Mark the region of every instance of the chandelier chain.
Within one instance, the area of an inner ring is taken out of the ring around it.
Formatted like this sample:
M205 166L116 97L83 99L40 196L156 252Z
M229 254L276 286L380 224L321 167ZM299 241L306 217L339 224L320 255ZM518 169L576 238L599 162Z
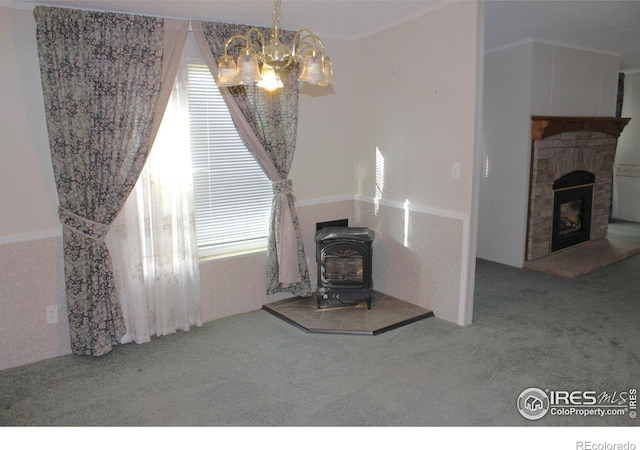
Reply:
M279 26L280 18L280 14L281 0L275 0L274 3L274 9L272 19L273 17L273 22L274 24Z

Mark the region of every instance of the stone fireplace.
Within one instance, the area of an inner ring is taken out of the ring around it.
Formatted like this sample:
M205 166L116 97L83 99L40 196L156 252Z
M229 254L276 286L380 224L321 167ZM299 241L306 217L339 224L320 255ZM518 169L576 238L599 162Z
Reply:
M630 119L604 117L565 117L533 116L532 121L532 152L526 256L527 261L538 260L555 252L606 237L610 212L613 169L617 139Z

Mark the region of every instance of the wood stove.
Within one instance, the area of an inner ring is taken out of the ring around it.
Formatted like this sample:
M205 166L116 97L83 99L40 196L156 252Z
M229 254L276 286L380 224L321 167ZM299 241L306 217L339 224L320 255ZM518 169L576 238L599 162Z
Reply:
M320 309L337 306L351 306L365 301L370 310L373 289L372 276L372 243L376 234L367 228L347 227L327 227L319 230L315 235L316 247L316 258L318 274L317 301L317 307Z

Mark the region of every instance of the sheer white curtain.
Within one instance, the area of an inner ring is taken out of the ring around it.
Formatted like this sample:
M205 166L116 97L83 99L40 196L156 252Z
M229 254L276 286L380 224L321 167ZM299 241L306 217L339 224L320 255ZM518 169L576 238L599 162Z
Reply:
M186 84L179 75L160 128L145 166L135 187L121 212L112 225L108 235L108 245L113 257L115 278L127 330L120 342L149 342L152 335L165 335L180 330L188 331L190 326L201 326L199 270L197 254L189 140L188 117L186 106Z

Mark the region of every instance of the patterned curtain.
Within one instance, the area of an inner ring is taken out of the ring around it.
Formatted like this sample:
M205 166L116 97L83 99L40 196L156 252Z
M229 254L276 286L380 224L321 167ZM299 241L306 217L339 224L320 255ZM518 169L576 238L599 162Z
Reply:
M267 293L290 292L300 296L311 296L311 286L301 232L295 208L292 183L288 176L294 155L297 132L298 106L298 68L294 65L282 74L283 88L272 94L255 86L225 88L221 90L240 135L247 146L264 168L266 174L273 183L274 194L268 243L267 270ZM221 23L201 22L192 22L194 36L202 54L215 78L217 76L217 59L224 54L224 42L230 35L247 33L248 26ZM283 30L283 38L290 41L294 34ZM265 37L269 37L269 29L261 29Z
M620 118L622 117L622 112L624 100L624 95L625 73L619 71L618 76L617 94L616 103L616 108L615 117ZM611 182L610 218L612 219L617 218L618 212L618 199L616 178L615 169ZM618 144L616 141L616 148Z
M161 93L163 75L169 77L168 93L172 86L171 71L163 66L165 39L165 20L158 18L38 6L33 10L37 25L37 41L51 154L59 201L59 214L63 229L65 276L72 350L74 354L99 356L109 352L125 333L122 311L116 297L111 259L105 240L109 228L135 184L146 158L168 96Z
M616 117L621 118L622 116L622 112L624 96L624 89L625 73L620 72L618 75L617 102L616 100Z

